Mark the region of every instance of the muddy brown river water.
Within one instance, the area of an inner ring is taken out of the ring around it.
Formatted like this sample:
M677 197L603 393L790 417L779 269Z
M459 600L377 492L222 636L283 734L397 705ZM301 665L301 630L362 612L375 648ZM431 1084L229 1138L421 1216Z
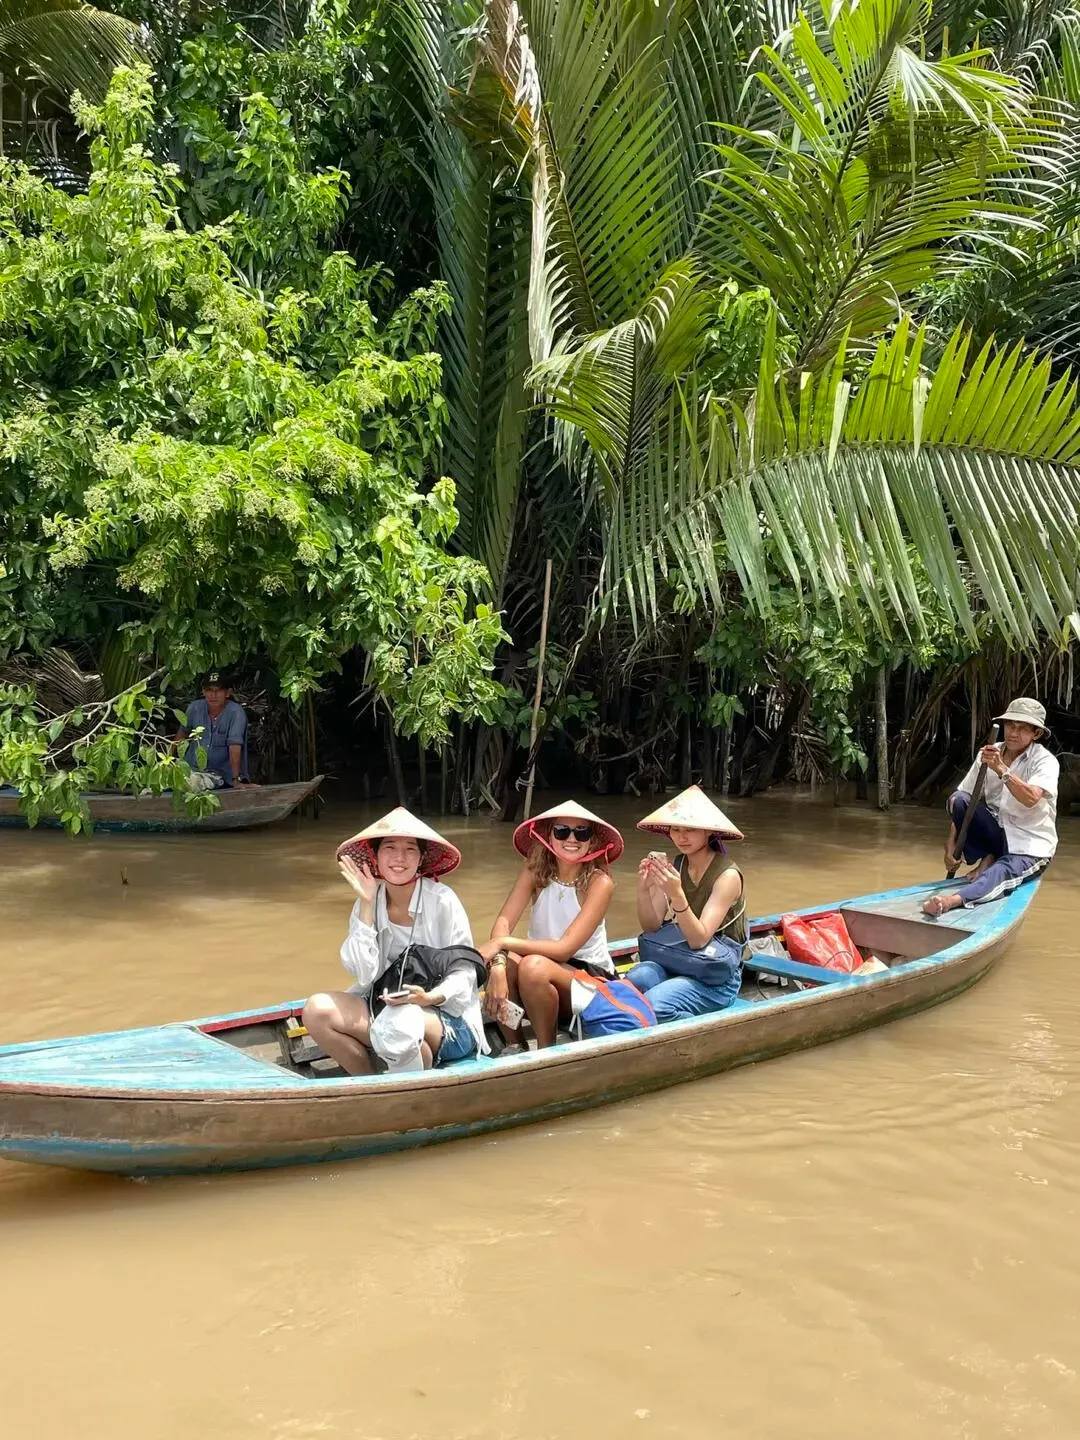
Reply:
M370 1161L228 1177L137 1182L0 1164L0 1434L13 1440L557 1440L563 1437L774 1440L1046 1440L1080 1435L1080 1000L1080 818L1061 821L1062 847L1016 945L981 986L941 1008L846 1041L548 1125ZM337 953L351 900L332 863L332 846L373 813L333 806L320 821L231 836L91 838L0 831L0 1042L164 1021L284 999L338 983ZM751 838L740 850L754 914L938 877L942 819L924 810L889 814L772 795L730 807ZM443 826L466 856L453 882L484 935L514 876L508 829L454 818ZM631 827L646 806L619 799L599 806L629 837L608 933L633 933L633 865L654 843Z

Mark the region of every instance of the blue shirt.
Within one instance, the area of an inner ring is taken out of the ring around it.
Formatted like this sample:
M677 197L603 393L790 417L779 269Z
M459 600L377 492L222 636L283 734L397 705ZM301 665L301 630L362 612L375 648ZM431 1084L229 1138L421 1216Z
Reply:
M192 768L198 769L197 749L205 749L207 756L206 771L223 775L226 786L232 785L235 779L230 762L229 747L236 744L242 746L240 779L248 780L247 721L245 711L236 701L229 699L216 719L210 716L206 700L200 697L187 707L185 728L190 732L200 727L203 732L199 739L190 741L184 758Z

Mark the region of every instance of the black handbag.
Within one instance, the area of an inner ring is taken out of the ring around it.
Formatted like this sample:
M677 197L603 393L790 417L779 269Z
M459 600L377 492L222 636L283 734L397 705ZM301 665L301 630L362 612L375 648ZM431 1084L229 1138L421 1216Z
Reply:
M373 1017L386 1007L381 995L384 990L392 992L415 985L428 992L437 989L452 969L460 968L465 964L471 965L476 972L478 987L486 981L486 966L480 954L473 947L462 945L435 947L415 943L409 945L376 981L371 994L369 1008Z

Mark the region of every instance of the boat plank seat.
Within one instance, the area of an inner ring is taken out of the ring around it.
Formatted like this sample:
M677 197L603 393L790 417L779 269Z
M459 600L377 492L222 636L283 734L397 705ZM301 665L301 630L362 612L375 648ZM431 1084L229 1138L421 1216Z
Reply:
M888 952L912 959L928 957L972 933L971 912L963 909L952 911L935 920L921 913L921 895L913 899L905 896L901 900L864 904L849 904L842 907L841 912L852 940L861 948L875 953Z
M766 953L753 953L744 962L744 969L802 981L817 985L833 983L848 977L844 973Z

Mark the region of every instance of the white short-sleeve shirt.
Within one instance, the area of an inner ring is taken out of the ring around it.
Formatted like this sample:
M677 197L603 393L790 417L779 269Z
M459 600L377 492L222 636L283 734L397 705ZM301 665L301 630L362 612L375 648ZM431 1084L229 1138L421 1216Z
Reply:
M1034 806L1028 808L1009 792L1004 782L991 771L987 771L983 798L1005 832L1009 853L1037 857L1052 857L1057 849L1056 810L1060 767L1057 758L1039 742L1033 742L1009 767L1012 773L1026 784L1042 789L1046 795ZM979 767L976 759L958 788L970 795L973 791ZM1003 741L997 747L1003 750Z

